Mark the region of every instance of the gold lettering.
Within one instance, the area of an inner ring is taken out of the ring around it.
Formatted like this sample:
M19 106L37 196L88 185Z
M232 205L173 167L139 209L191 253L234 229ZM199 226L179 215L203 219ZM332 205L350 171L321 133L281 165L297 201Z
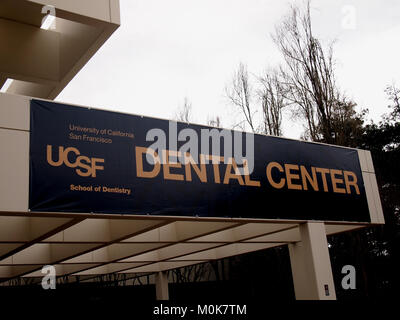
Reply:
M343 188L338 187L337 184L343 184L343 179L337 178L336 179L335 175L342 175L342 170L332 169L330 170L332 183L333 191L336 193L346 193L346 190Z
M63 163L63 152L64 148L61 146L57 149L59 149L59 157L57 162L53 161L52 158L52 147L51 145L47 145L47 162L52 166L61 166Z
M315 191L319 191L318 183L316 175L315 167L311 167L312 177L309 174L305 167L306 166L301 165L300 168L303 185L303 189L306 190L308 190L307 180L309 182L314 190Z
M360 194L359 188L357 182L357 178L354 172L350 171L343 171L345 184L347 193L351 195L351 191L350 186L353 186L355 190L358 195ZM352 179L350 182L349 177L352 177Z
M164 162L163 167L164 179L181 181L185 180L183 174L174 174L170 172L170 168L181 168L182 166L181 162L176 161L172 161L170 160L170 156L174 157L178 157L181 153L176 151L170 150L163 150L163 159L165 159L165 164Z
M199 178L201 182L207 182L207 178L205 162L205 156L202 154L199 155L200 161L200 167L196 164L190 153L186 153L185 156L185 170L186 180L188 181L192 181L191 167L193 168Z
M136 162L137 176L140 177L149 178L153 178L157 176L159 174L160 170L160 159L155 150L154 150L150 148L140 147L135 147ZM143 166L143 154L153 157L154 163L154 168L150 171L144 171Z
M323 185L324 192L328 192L327 180L326 179L326 174L328 174L330 170L325 168L316 168L315 170L320 173L321 173L321 174Z
M229 158L229 160L228 164L226 168L225 175L223 183L225 184L229 184L229 180L232 179L236 179L239 183L240 185L244 185L243 179L241 176L236 163L234 159L233 158ZM232 171L233 168L233 173Z
M98 158L92 158L92 173L93 171L92 177L96 177L96 174L97 170L104 170L104 166L97 166L96 162L97 163L104 163L104 159Z
M276 162L270 162L267 167L266 170L267 177L269 182L274 188L279 189L283 188L285 184L285 180L283 177L278 183L273 180L271 170L272 172L272 168L277 168L280 172L284 172L284 170L280 164Z
M287 182L288 189L301 190L302 190L302 186L297 184L292 183L292 179L300 179L300 178L299 174L291 173L291 170L299 170L299 166L297 165L289 164L285 164L285 167Z
M75 153L75 155L80 155L80 154L79 150L73 147L69 147L65 149L63 155L63 160L66 166L70 167L71 168L75 168L78 166L78 162L76 158L74 163L69 162L68 155L71 151Z
M251 180L250 177L249 171L248 162L249 161L245 160L243 162L245 177L244 175L245 184L248 186L253 186L260 187L260 181L255 180Z
M79 176L86 177L90 176L92 174L92 170L90 164L90 158L89 158L85 156L79 156L77 159L78 165L79 167L87 170L88 171L84 172L80 169L76 169L76 172ZM86 162L88 164L83 163L82 164L82 160ZM94 175L95 177L95 172Z

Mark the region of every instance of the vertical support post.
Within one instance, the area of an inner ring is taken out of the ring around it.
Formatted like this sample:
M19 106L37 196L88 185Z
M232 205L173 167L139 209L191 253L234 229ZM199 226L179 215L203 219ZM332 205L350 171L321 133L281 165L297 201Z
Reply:
M164 271L162 271L157 273L155 278L156 292L156 299L159 300L169 300L168 282L167 273Z
M296 300L336 300L336 295L333 278L324 223L320 222L308 222L299 226L300 229L301 241L293 244L289 244L289 250Z

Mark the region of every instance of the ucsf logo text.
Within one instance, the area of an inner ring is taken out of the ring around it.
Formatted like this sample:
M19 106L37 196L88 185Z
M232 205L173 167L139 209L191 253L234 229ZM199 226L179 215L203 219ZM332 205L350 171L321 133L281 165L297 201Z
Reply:
M105 160L101 158L90 158L86 156L80 154L80 152L77 148L73 147L69 147L65 148L62 146L58 146L58 160L56 161L53 160L53 150L51 145L47 145L47 162L52 166L56 167L60 166L64 164L68 167L72 168L76 168L76 172L79 176L86 177L96 177L96 172L99 170L104 170L104 166L101 165Z

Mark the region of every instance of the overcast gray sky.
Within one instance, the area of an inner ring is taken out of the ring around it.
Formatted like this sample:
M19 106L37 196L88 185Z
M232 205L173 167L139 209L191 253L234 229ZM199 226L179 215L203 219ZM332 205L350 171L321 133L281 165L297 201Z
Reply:
M301 5L304 1L258 0L121 0L121 26L55 100L60 101L168 119L173 118L177 108L183 104L184 97L188 97L193 106L193 120L197 123L205 123L208 116L220 115L224 127L229 128L238 118L224 96L224 91L240 61L247 64L250 74L260 74L266 67L276 65L281 59L270 36L275 26L288 11L290 2ZM394 82L400 84L399 52L400 20L400 0L313 0L311 4L314 33L326 43L336 39L334 48L337 62L337 76L339 87L362 108L370 108L369 117L378 120L387 109L388 102L384 92L385 86ZM283 135L297 139L302 131L300 124L286 123Z

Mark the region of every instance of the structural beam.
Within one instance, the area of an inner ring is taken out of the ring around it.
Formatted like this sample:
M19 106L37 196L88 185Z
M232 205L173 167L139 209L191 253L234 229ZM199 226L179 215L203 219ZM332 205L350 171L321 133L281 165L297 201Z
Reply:
M156 299L159 300L169 300L168 280L166 272L158 272L156 275L155 279L156 289Z
M11 278L24 275L36 271L46 264L57 264L65 260L87 253L105 246L105 244L100 244L91 242L79 243L39 243L41 242L31 245L27 248L13 255L6 261L0 262L6 266L0 274L0 278ZM127 223L127 221L120 220L112 221L110 220L106 222L110 225L118 224L118 234L113 234L116 230L110 227L110 231L112 242L117 242L139 233L144 232L152 228L156 228L165 223L164 221L160 222L159 220L140 220L138 221L132 220ZM33 267L20 269L18 265L26 266L28 261L35 261L29 264ZM118 235L120 237L113 238ZM23 270L22 274L19 270Z
M296 300L336 300L336 296L328 248L324 223L318 222L309 222L304 224L300 225L300 229L301 241L293 244L289 244L289 250Z
M165 248L169 248L172 250L177 246L177 242L184 242L208 234L241 225L237 223L222 222L218 223L214 222L188 222L178 221L164 226L154 230L151 230L140 235L130 238L128 243L120 242L101 248L98 250L64 261L64 263L92 263L97 261L98 265L94 265L89 269L82 269L80 272L99 274L99 270L108 270L105 268L101 269L99 267L117 262L121 262L119 269L113 269L113 272L121 272L128 269L123 263L127 262L141 263L145 260L146 264L167 260L173 256L165 256L166 253ZM134 244L129 242L138 237L140 240L148 239L147 236L158 238L160 242L146 242ZM203 244L200 249L195 245L189 246L192 252L206 248L219 246L215 244ZM185 253L175 251L176 256L184 255ZM141 261L134 260L138 256ZM102 259L102 263L101 261L94 259ZM186 228L181 227L186 226Z

